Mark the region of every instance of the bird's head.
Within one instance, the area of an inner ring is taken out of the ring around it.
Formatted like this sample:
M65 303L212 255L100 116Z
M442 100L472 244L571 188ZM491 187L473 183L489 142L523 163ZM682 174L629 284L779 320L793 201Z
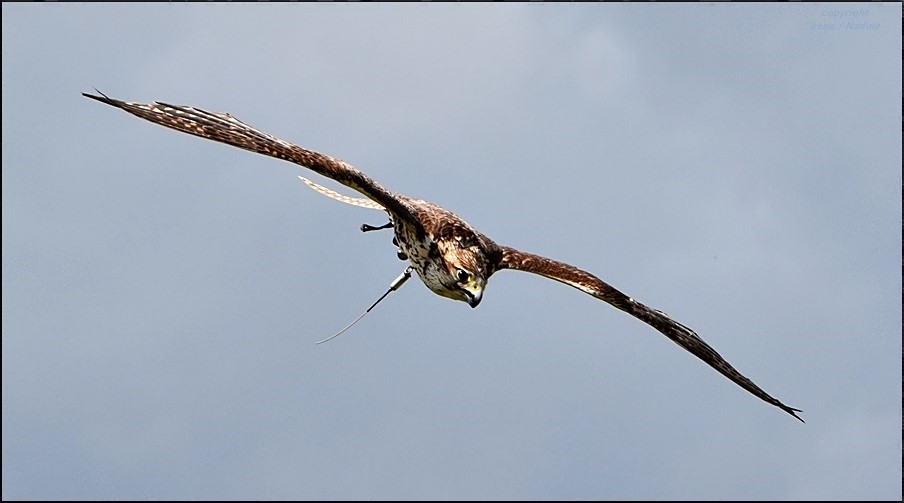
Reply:
M487 238L472 231L458 228L457 232L442 236L437 241L437 250L441 259L436 272L439 285L428 285L434 292L446 297L467 302L474 309L480 302L489 276L495 271L498 260L496 254L498 247Z

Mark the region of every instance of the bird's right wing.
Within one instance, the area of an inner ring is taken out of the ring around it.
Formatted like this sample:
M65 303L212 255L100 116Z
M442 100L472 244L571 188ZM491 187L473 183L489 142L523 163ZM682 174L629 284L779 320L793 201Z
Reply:
M410 205L357 169L341 160L293 144L252 127L225 113L214 113L193 107L154 102L146 104L120 101L103 95L99 96L83 93L84 96L121 109L145 120L179 131L291 162L306 167L319 174L330 178L363 194L396 217L403 219L416 227L420 225Z

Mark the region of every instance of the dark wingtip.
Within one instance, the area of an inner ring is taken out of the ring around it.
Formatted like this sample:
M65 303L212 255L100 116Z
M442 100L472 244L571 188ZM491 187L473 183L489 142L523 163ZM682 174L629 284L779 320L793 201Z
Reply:
M779 406L786 412L790 414L797 419L803 423L806 424L806 423L801 417L797 415L797 412L803 412L799 409L798 409L782 405Z
M114 106L118 106L119 101L110 98L95 88L94 90L101 96L99 96L86 93L80 93L85 97L92 99Z

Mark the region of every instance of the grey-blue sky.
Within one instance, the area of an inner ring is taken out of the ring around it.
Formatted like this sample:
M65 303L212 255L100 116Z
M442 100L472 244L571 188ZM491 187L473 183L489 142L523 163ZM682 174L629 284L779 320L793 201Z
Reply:
M513 498L900 499L901 495L901 5L801 5L39 5L3 4L3 498ZM289 164L159 128L79 96L94 87L123 100L177 102L230 113L257 127L353 163L391 189L425 198L456 212L497 241L573 263L694 328L732 363L781 400L804 410L805 426L750 396L638 321L565 286L512 272L495 275L479 309L434 296L414 279L345 336L322 347L312 343L356 317L402 269L386 234L360 234L360 222L382 223L380 214L335 203L304 188Z

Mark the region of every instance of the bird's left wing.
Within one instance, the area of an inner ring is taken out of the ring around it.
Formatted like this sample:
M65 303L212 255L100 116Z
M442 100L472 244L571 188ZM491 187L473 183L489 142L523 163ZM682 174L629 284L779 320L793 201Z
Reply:
M395 216L417 225L417 219L410 205L357 169L341 160L298 146L247 125L227 113L214 113L193 107L154 102L146 104L120 101L101 94L100 96L82 93L84 96L121 109L145 120L179 131L291 162L306 167L319 174L325 176L360 192Z
M570 285L631 315L652 326L668 338L696 356L732 381L759 398L783 410L803 422L797 414L800 410L788 406L771 396L738 371L691 329L674 320L663 312L646 306L623 293L589 273L570 265L540 256L519 251L509 247L502 247L502 257L497 269L511 269L534 273Z

